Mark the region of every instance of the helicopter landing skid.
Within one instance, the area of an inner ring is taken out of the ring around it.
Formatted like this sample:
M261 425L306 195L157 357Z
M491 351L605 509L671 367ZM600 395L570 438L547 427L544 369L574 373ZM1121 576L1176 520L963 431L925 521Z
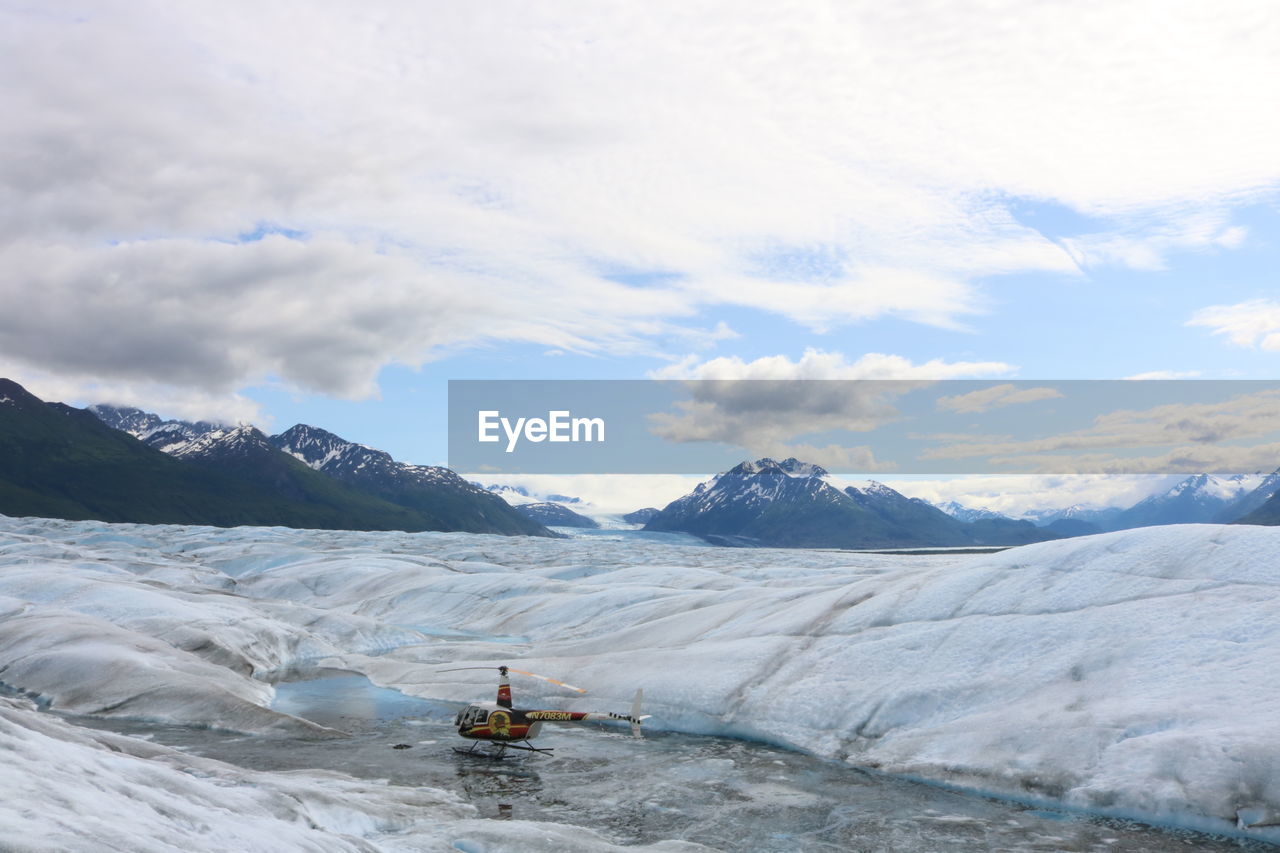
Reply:
M460 755L500 760L504 757L506 750L510 749L536 753L547 755L551 755L554 748L543 748L535 747L526 742L525 745L510 743L498 743L496 752L477 748L481 745L477 741L468 750L453 746L453 751Z

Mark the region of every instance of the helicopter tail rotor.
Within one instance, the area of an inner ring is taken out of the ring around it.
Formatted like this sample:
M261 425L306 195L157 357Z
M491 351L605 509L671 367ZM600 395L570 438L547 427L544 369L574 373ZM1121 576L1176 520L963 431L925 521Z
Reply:
M641 738L641 721L648 718L649 715L641 715L640 711L643 694L643 688L638 688L635 694L631 708L630 721L632 737Z
M611 712L606 714L589 715L589 718L614 720L629 723L632 736L638 738L642 737L641 724L644 720L649 719L652 715L640 714L643 690L638 688L631 706L630 713L626 715Z

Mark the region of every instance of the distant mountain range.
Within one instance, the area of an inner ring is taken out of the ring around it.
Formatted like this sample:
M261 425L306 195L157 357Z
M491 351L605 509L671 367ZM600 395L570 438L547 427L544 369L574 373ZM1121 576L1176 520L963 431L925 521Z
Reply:
M749 546L862 548L985 545L1013 545L1140 526L1197 522L1280 523L1280 470L1270 475L1191 476L1162 493L1147 498L1128 508L1076 506L1030 513L1028 518L1015 519L984 508L970 508L952 501L937 507L919 498L909 498L881 483L839 487L823 468L791 458L780 462L768 458L741 464L703 484L647 519L645 530L689 532L717 544Z
M838 488L823 468L791 458L780 462L768 458L742 463L668 505L645 524L645 530L690 532L716 544L747 546L856 548L1021 544L1059 537L1028 522L1009 519L984 519L976 523L962 522L920 499L911 499L880 483Z
M500 496L520 514L542 525L550 527L567 527L597 529L601 524L594 518L569 508L573 506L590 509L588 504L578 497L552 493L539 496L531 493L527 487L503 484L492 484L485 487L478 483L472 483Z
M483 486L478 482L472 481L472 485L484 489L500 496L509 503L513 505L524 503L537 502L538 498L533 498L525 487L500 484L492 484L488 486Z
M1274 500L1280 485L1280 469L1268 475L1246 474L1226 476L1199 474L1187 477L1165 491L1148 497L1127 508L1074 505L1064 508L1033 510L1023 516L1041 527L1069 536L1140 527L1182 523L1280 523L1280 501ZM962 520L999 515L988 509L966 507L952 501L937 505L941 509ZM1266 521L1270 513L1274 513L1275 521Z
M1010 517L986 508L969 508L953 500L934 504L938 509L963 522L971 522L982 519L1005 519Z
M1231 516L1228 520L1238 523L1269 525L1280 524L1280 469L1264 477L1256 488L1236 501L1231 507L1224 511L1224 515Z
M552 536L543 526L517 513L498 496L472 486L448 469L399 463L381 451L345 441L331 433L301 424L270 439L252 426L227 427L206 422L165 421L142 410L101 405L85 410L41 401L14 382L0 378L0 513L125 522L279 526L369 530L452 530Z
M560 494L537 498L519 487L471 484L447 468L399 463L388 454L303 423L272 437L252 427L164 419L139 409L97 405L86 410L41 401L14 382L0 378L0 513L128 522L309 527L378 530L440 530L554 536L547 526L596 527L598 522L565 506L581 500ZM821 467L793 459L744 462L661 509L649 507L623 516L624 522L644 524L646 530L688 532L718 544L749 546L875 548L1018 544L1125 528L1188 522L1280 523L1280 472L1234 476L1194 475L1127 508L1078 506L1034 511L1021 520L952 502L935 506L876 482L842 486Z
M482 488L499 495L512 505L531 503L548 502L564 505L578 505L584 503L582 498L555 493L550 493L540 496L533 494L525 487L502 484L493 484L485 486L473 481L473 485Z
M413 509L431 520L438 530L534 535L548 535L542 525L529 521L498 496L474 486L448 468L397 462L386 452L348 441L323 429L299 424L269 440L275 447L312 468L359 490L393 503Z
M1253 500L1252 495L1267 479L1260 475L1238 475L1223 477L1200 473L1186 478L1165 492L1148 497L1117 515L1111 522L1111 529L1124 529L1174 523L1227 522L1234 521L1243 514L1236 506L1247 498Z

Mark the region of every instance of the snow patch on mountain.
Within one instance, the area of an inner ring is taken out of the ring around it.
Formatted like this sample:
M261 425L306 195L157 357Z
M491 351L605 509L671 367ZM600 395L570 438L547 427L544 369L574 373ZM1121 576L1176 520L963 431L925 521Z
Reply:
M232 428L224 428L205 433L187 441L166 445L163 451L177 458L194 459L244 454L255 449L260 449L268 446L266 436L252 425L242 425Z
M1003 514L984 507L970 507L963 505L956 501L951 500L932 504L954 518L964 522L970 522L983 519L999 519L1008 518Z
M474 485L496 494L512 506L519 506L544 502L543 497L532 495L525 487L500 484L493 484L486 486L476 483Z
M905 497L895 490L884 484L874 480L868 480L847 484L843 490L847 492L851 490L870 497L897 497L901 498Z
M1163 497L1172 498L1187 493L1195 493L1206 498L1225 502L1236 499L1260 485L1265 476L1260 473L1225 476L1206 474L1197 475L1183 480L1168 491Z
M166 447L177 447L217 430L226 429L228 425L205 421L191 422L173 419L166 420L153 413L132 407L120 407L104 404L94 404L86 409L110 427L126 432L152 446L167 452Z

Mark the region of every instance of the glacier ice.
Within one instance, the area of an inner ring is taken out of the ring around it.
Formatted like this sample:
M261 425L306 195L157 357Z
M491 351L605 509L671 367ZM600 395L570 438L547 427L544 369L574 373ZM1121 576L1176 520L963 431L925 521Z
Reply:
M28 851L101 850L157 851L202 850L235 852L296 850L325 851L580 851L647 850L656 853L694 853L706 847L682 842L663 842L645 847L618 847L591 830L560 824L476 819L476 810L449 791L365 781L326 771L255 772L134 738L74 726L47 714L37 714L29 701L0 697L0 839L6 850Z
M0 681L64 708L261 732L308 725L269 710L271 679L295 667L320 666L351 670L410 694L448 702L488 697L493 685L485 673L439 673L442 667L510 663L591 686L592 696L577 700L540 684L523 685L524 696L569 707L626 707L636 686L643 686L652 726L755 738L867 767L1003 795L1280 839L1280 685L1270 676L1280 668L1280 529L1181 524L1037 544L990 555L895 556L828 551L721 550L587 537L565 541L441 533L407 534L121 525L0 518L0 635Z

